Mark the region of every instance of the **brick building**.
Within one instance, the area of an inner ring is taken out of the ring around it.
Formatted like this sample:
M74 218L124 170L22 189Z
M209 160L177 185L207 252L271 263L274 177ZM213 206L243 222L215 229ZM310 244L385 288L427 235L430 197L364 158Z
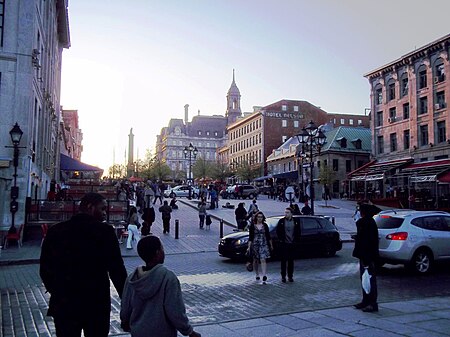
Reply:
M81 161L81 154L83 149L82 144L83 135L82 131L79 127L78 116L78 110L66 110L62 109L62 118L60 124L60 131L62 136L62 140L60 144L60 151L61 153L79 161Z

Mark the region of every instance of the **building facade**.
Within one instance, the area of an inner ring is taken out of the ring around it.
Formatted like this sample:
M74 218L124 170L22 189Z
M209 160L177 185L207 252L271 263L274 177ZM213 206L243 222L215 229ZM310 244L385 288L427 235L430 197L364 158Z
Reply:
M81 154L83 149L82 144L83 135L82 131L79 127L78 114L78 110L66 110L62 109L62 118L60 124L60 131L61 137L60 148L60 153L64 154L76 160L81 161Z
M18 209L15 217L17 224L24 223L25 197L45 198L50 187L51 181L59 179L60 142L61 135L59 131L61 119L60 103L62 49L70 47L70 39L68 19L68 0L16 0L16 1L0 1L0 109L1 113L0 126L0 156L2 164L0 168L0 189L2 196L0 204L0 224L7 226L11 223L10 200L10 192L14 168L12 164L13 149L4 147L12 145L9 132L17 121L23 133L22 139L19 145L23 147L19 154L17 184L19 188Z

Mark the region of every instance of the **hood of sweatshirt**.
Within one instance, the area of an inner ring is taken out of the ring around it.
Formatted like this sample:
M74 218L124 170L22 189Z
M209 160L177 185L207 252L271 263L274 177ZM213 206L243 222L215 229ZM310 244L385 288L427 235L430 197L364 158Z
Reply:
M135 291L138 296L143 299L148 299L153 297L158 294L168 275L168 270L162 264L158 264L148 271L144 271L142 267L138 267L131 275L129 280L129 284Z

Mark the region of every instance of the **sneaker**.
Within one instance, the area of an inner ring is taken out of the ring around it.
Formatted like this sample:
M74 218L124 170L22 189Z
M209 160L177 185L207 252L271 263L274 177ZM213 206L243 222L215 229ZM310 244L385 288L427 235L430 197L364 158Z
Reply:
M263 284L266 284L267 278L267 276L263 276L263 279L262 277Z
M284 283L286 283L286 278L284 277L282 277L281 281Z
M256 280L259 281L260 279L260 277L258 276L256 276Z
M366 307L367 305L365 303L361 302L360 303L354 304L353 307L357 309L362 309Z
M289 278L288 279L289 282L294 282L293 278L291 277Z
M378 312L378 305L369 305L367 306L361 310L364 312Z

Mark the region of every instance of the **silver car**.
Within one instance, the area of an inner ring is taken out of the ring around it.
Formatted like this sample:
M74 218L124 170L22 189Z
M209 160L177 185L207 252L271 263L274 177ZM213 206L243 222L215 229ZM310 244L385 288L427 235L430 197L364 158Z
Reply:
M167 197L173 198L174 197L188 197L189 195L189 186L187 185L181 185L168 189L164 191L164 196ZM199 191L197 187L191 187L191 194L192 198L196 199L198 196Z
M373 217L378 225L379 237L379 251L381 263L403 264L410 267L415 271L422 274L428 273L431 269L435 261L450 259L450 214L439 211L389 210L391 211L384 211Z

